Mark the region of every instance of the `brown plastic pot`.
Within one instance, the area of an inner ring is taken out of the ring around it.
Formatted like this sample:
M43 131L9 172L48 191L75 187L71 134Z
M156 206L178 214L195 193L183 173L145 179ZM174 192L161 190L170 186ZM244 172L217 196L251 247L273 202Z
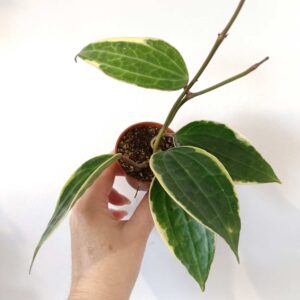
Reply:
M126 173L126 172L118 161L117 160L118 169L119 167L120 174L124 174L125 177L130 186L131 186L135 189L146 191L150 188L151 180L147 181L141 180L139 180L133 177ZM117 140L115 147L115 153L117 153L118 146L121 140L127 132L135 128L147 126L152 127L161 128L163 125L159 123L153 122L139 122L141 123L137 123L130 126L121 133ZM174 133L174 131L169 128L165 131L168 133Z

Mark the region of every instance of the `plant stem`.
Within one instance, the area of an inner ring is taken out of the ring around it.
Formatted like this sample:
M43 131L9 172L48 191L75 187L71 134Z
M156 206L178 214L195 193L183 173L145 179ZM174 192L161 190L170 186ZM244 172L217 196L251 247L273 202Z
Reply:
M124 155L120 158L122 159L129 164L136 168L141 169L149 167L149 161L146 161L142 163L138 163L130 159L128 156Z
M196 83L199 78L203 73L219 47L227 36L229 30L239 14L245 2L245 0L241 0L234 13L226 26L221 33L219 33L217 38L212 48L204 62L198 72L193 79L189 84L187 87L187 91L189 91L192 86Z
M269 59L269 57L266 57L261 61L253 65L244 71L223 81L216 84L208 88L207 88L195 93L191 93L185 97L181 103L181 106L188 101L193 98L199 96L216 89L225 85L241 78L247 75L257 69L258 67Z
M166 130L168 128L180 106L181 100L184 98L185 94L185 90L178 98L174 104L167 117L163 125L160 129L156 137L155 138L153 146L153 153L157 152L160 141Z
M185 100L186 96L189 95L190 90L192 87L198 80L206 68L216 52L219 47L227 35L229 30L239 14L241 9L245 2L245 0L241 0L238 5L234 13L224 29L218 36L214 44L207 57L203 63L199 70L194 77L190 82L184 89L184 90L180 95L174 104L169 113L166 119L155 140L153 147L153 152L157 152L160 141L165 131L169 126L174 118L177 112L181 106L181 102Z

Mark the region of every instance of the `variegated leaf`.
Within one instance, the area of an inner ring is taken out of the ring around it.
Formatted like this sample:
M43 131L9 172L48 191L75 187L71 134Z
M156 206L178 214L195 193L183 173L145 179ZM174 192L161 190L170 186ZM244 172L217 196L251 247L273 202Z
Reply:
M227 170L234 181L240 183L246 183L250 182L257 183L280 182L272 168L251 144L243 137L239 134L235 132L227 126L223 124L210 121L194 121L181 128L175 135L175 143L179 146L193 146L201 148L212 154L220 160Z
M150 166L156 177L164 189L174 201L184 209L189 214L197 220L224 238L235 254L238 260L238 247L240 228L240 221L238 207L238 200L234 189L232 180L227 171L217 158L204 150L195 147L183 146L155 153L150 160Z
M215 247L214 242L214 233L197 221L188 214L175 202L161 186L157 179L154 179L150 188L150 206L156 227L162 238L172 252L186 268L204 291L205 287L205 283L207 279L212 261L213 260Z
M111 77L146 88L151 88L163 90L177 90L182 88L188 83L188 72L184 60L178 51L171 45L159 39L147 38L114 38L89 44L77 55L85 61L95 66Z
M83 194L92 184L95 180L103 171L106 168L115 161L120 158L121 154L108 154L95 157L89 160L79 167L70 178L67 182L62 190L55 209L53 214L50 220L35 249L34 253L30 267L30 272L34 261L39 250L43 244L53 232L64 218L73 206L79 199Z

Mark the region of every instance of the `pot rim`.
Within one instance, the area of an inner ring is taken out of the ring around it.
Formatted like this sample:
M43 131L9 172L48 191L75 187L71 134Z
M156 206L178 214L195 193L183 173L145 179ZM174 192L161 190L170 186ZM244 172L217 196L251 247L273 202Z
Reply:
M123 130L119 136L115 145L115 147L114 152L117 153L117 149L120 142L120 141L127 132L133 128L136 128L144 126L151 126L155 127L160 128L164 125L162 124L157 122L149 121L142 121L144 122L139 122L131 125L124 130ZM128 174L125 172L118 159L117 162L119 166L125 175L125 176L135 180L138 182L143 183L150 183L151 181L152 180L148 181L139 180ZM166 132L170 133L174 133L173 129L167 128Z

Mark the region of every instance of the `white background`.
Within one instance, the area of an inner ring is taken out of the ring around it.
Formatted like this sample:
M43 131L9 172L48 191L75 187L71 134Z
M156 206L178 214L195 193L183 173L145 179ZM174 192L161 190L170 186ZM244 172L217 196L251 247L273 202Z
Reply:
M110 152L120 132L132 123L148 120L162 122L178 93L143 89L111 79L96 69L82 62L75 64L73 58L86 44L99 39L118 36L147 36L165 39L181 52L192 76L205 57L216 37L231 15L238 0L195 0L191 1L169 0L160 1L122 0L101 1L97 0L0 0L0 154L0 300L41 300L66 299L70 281L70 255L68 221L64 223L45 245L37 259L32 276L28 277L28 268L33 250L51 214L61 187L72 172L84 161L98 154ZM140 275L131 300L203 299L208 300L289 300L300 299L300 201L299 197L300 139L299 73L300 33L300 1L249 0L226 40L202 78L195 87L194 91L240 72L267 55L272 59L246 78L190 102L181 110L172 126L174 130L195 119L209 119L226 123L246 135L272 165L284 184L252 185L238 186L242 224L240 247L241 265L237 264L228 247L221 239L217 239L217 251L204 294L185 270L166 249L155 231L150 238ZM119 181L118 186L132 198L135 193Z

